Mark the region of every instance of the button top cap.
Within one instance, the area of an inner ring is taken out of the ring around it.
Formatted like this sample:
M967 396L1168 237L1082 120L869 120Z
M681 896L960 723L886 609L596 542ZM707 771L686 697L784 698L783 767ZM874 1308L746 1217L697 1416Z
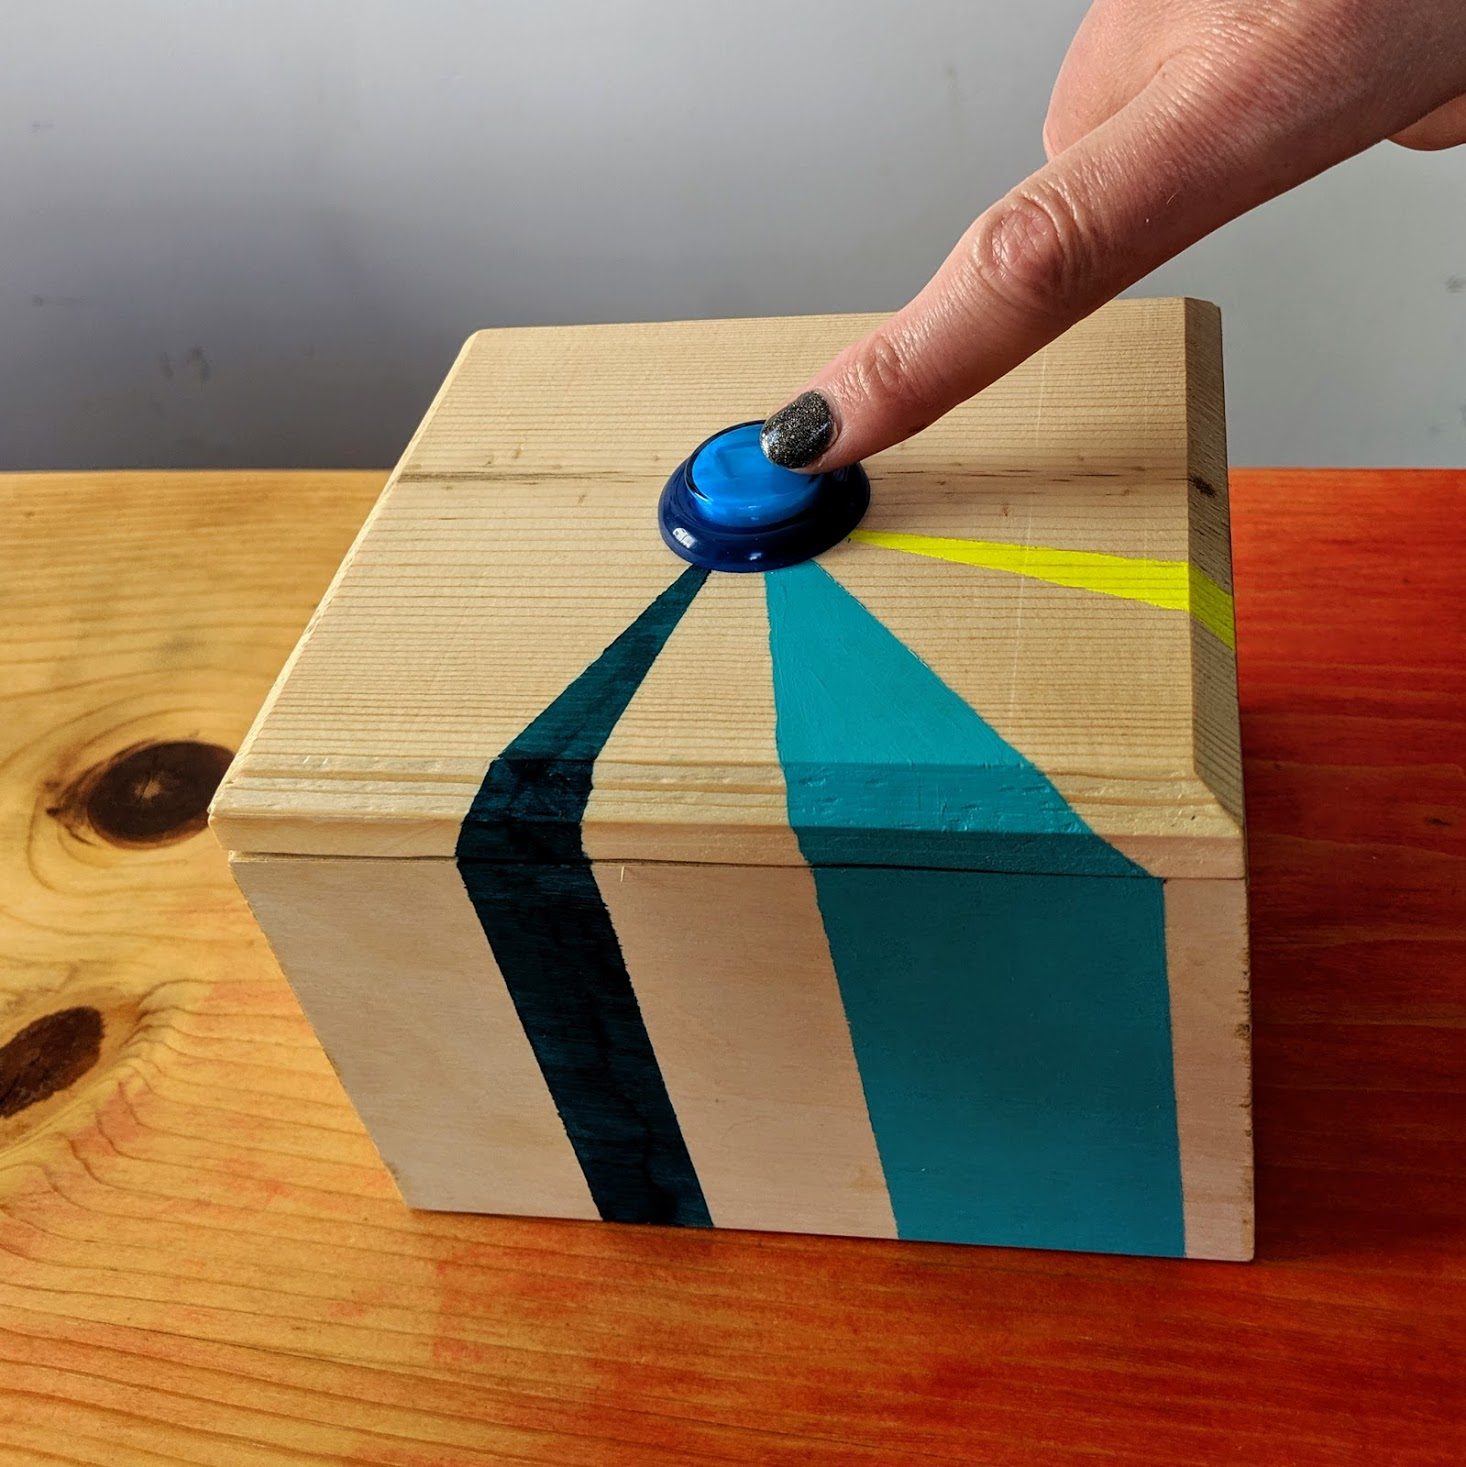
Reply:
M734 427L707 442L689 463L689 487L703 517L709 522L720 526L759 527L780 524L807 510L818 497L821 477L797 473L771 463L760 448L760 424L752 423Z

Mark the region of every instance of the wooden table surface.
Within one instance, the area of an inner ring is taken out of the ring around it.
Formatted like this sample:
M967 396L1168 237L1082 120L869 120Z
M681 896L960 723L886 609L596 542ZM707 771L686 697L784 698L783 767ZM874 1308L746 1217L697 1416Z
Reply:
M380 486L382 475L346 473L11 476L0 485L0 1174L0 1463L167 1464L782 1464L1460 1464L1466 1453L1466 472L1237 472L1234 477L1237 590L1254 909L1259 1262L1229 1265L408 1213L399 1201L199 820L204 801Z

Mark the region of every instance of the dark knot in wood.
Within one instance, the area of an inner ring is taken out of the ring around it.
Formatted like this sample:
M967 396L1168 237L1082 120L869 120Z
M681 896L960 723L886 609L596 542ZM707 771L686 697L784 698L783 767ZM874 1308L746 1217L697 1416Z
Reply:
M147 846L182 840L204 828L211 799L233 756L229 750L217 745L194 741L158 742L124 750L80 783L71 814L81 814L86 824L100 836L118 845Z
M93 1007L72 1007L47 1015L26 1026L0 1048L0 1119L8 1118L70 1086L93 1067L99 1058L104 1029L102 1014Z

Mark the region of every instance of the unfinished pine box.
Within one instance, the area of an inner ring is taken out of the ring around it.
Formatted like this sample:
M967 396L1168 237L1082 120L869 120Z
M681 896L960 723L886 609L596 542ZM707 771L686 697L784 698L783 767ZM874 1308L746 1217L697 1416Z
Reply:
M662 545L654 513L665 478L696 444L729 423L761 416L874 319L855 316L485 331L471 338L324 599L221 788L212 815L241 885L406 1201L422 1208L1236 1259L1252 1252L1246 910L1219 326L1212 306L1171 299L1114 304L917 438L868 460L873 504L857 532L814 562L762 575L690 569Z

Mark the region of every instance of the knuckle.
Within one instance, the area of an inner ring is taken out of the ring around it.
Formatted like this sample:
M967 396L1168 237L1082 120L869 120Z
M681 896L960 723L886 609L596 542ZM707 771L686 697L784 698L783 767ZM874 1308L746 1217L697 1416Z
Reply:
M918 416L922 395L919 377L910 354L900 337L879 328L867 341L855 364L855 373L860 391L867 399L877 403L894 418L904 423Z
M1101 283L1094 223L1064 189L1032 181L1013 191L991 211L973 241L973 266L979 279L1001 301L1025 312L1063 312L1081 306Z

